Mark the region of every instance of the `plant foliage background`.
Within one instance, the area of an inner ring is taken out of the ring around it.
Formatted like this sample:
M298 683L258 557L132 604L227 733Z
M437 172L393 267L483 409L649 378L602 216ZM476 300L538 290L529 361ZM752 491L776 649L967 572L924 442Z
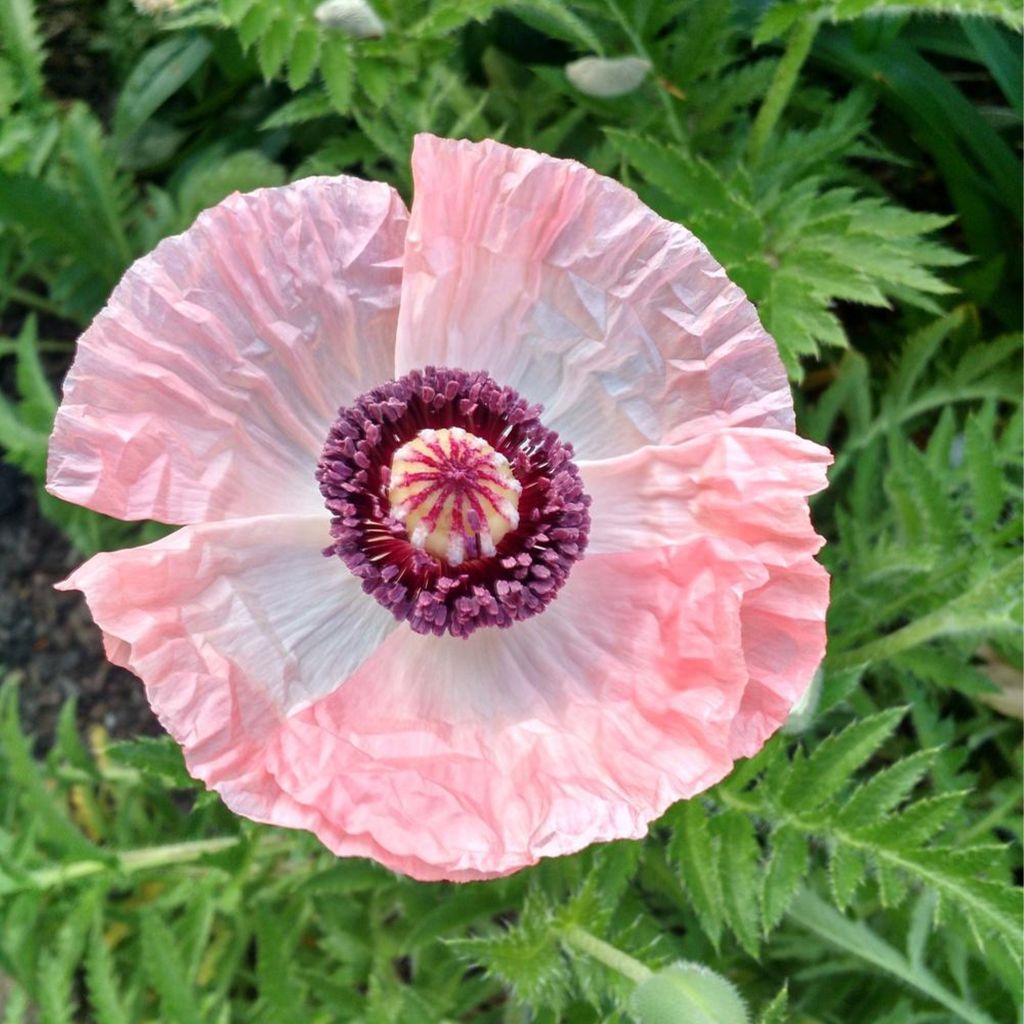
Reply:
M337 861L308 838L243 822L191 782L169 740L112 741L100 729L81 736L70 703L48 751L20 728L16 679L10 676L0 706L0 1013L14 1022L483 1022L712 1021L1009 1024L1021 1015L1020 785L1021 573L1021 70L1019 5L1001 0L374 0L383 35L365 36L366 11L348 0L316 15L313 0L0 1L0 445L8 462L41 481L56 391L73 342L131 261L228 193L316 174L347 173L391 181L408 197L410 136L416 131L502 140L578 159L629 184L658 212L691 226L756 303L791 372L803 432L836 451L831 487L813 507L833 579L829 656L811 698L765 750L704 796L673 808L642 843L610 844L485 885L415 884L362 861ZM150 539L155 528L113 523L40 494L38 499L82 554ZM564 66L584 56L643 58L651 71L620 97L573 86Z

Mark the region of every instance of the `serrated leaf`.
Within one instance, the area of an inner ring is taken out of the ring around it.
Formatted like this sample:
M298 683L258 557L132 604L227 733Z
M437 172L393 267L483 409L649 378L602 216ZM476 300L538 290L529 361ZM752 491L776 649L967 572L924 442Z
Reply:
M718 854L713 844L706 812L698 799L692 799L681 806L677 825L673 835L670 850L702 927L717 949L720 941L724 920L724 906Z
M35 317L29 315L17 339L16 358L16 384L20 398L18 413L23 423L33 430L48 434L52 427L57 407L56 400L40 360L37 346L38 336Z
M0 4L0 37L3 41L4 47L13 59L14 67L24 87L33 95L39 96L43 89L43 66L45 53L34 2L30 0L3 0Z
M728 923L743 947L752 956L757 957L761 930L759 862L760 850L750 818L737 811L727 811L714 819L714 826L720 841L719 847L723 881L723 902Z
M86 952L85 965L85 982L90 1007L95 1017L95 1024L131 1024L117 981L112 958L98 921Z
M193 986L193 980L187 975L175 935L153 910L145 910L140 916L143 968L146 975L157 994L165 1019L172 1020L179 1024L203 1024L202 1015Z
M996 447L990 433L984 431L977 417L970 417L966 423L964 457L973 500L975 532L983 539L1000 518L1004 505L1004 492L1003 475L996 457Z
M847 784L851 776L889 737L905 714L903 708L892 708L847 726L844 730L825 739L804 763L793 770L779 798L781 807L805 812L825 804Z
M274 18L276 11L274 5L263 0L250 8L241 18L237 25L237 31L240 42L244 50L248 50L269 28Z
M308 1011L304 1007L304 1000L297 973L293 970L291 945L283 935L283 924L269 907L261 906L255 912L257 948L257 968L256 975L260 1000L265 1016L276 1024L299 1024L309 1019Z
M496 935L482 938L452 940L449 944L459 955L480 966L512 988L517 998L525 1002L557 1012L566 1002L570 977L564 960L559 951L559 938L543 897L533 892L522 906L518 924Z
M287 60L287 79L289 87L294 91L301 89L310 81L318 63L320 44L320 34L313 25L304 25L297 28Z
M321 52L320 65L328 95L335 110L341 113L348 113L351 107L353 84L353 66L348 41L338 38L330 38L324 41Z
M892 815L882 822L859 830L857 835L872 844L891 846L906 846L923 845L943 828L963 805L965 794L961 792L939 794L934 797L916 802L899 814Z
M831 848L829 866L829 879L834 900L841 910L849 906L866 872L863 856L860 851L842 843L837 843Z
M863 923L848 919L826 904L810 891L804 890L791 905L789 917L812 935L829 946L855 957L892 976L948 1009L968 1024L994 1024L993 1020L982 1010L946 989L939 980L924 967L911 965L906 958Z
M875 875L878 885L879 896L882 906L891 909L898 907L906 897L908 890L908 885L905 877L892 866L883 860L875 863Z
M21 729L17 711L17 690L11 685L5 685L0 690L0 746L7 769L9 784L15 795L30 804L34 817L38 824L59 847L62 857L112 863L112 854L89 841L72 823L66 807L46 783L38 766L32 757L28 742Z
M1020 927L1020 892L1015 886L977 877L978 865L973 854L964 859L959 851L940 848L888 848L875 851L876 860L890 867L909 872L935 889L945 902L970 918L974 926L982 949L986 934L993 933L1008 944L1017 959L1021 959L1024 942ZM991 859L991 851L981 857Z
M259 38L256 48L257 59L263 79L268 82L274 77L284 62L290 48L295 27L295 18L290 16L276 18Z
M855 790L839 812L836 821L841 828L858 829L878 822L906 798L922 778L937 756L938 750L925 750L916 752L877 773Z
M112 743L105 750L112 760L178 788L186 788L194 786L195 782L188 774L180 748L168 737L157 738L141 737L134 740Z
M771 838L771 852L763 878L762 899L762 923L766 934L773 930L782 920L789 903L803 883L809 867L809 853L807 838L791 825L784 825L774 831Z
M758 1024L787 1024L788 1016L788 984L784 984L772 1001L764 1009L758 1019Z
M259 0L220 0L220 6L225 18L230 24L237 25L253 7Z

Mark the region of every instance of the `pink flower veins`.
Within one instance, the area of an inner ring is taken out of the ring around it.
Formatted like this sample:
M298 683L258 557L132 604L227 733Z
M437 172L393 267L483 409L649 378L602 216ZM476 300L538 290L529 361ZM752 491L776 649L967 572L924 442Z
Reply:
M641 836L670 803L702 791L763 745L804 692L823 654L828 585L805 499L824 486L829 452L794 435L792 401L775 346L747 300L693 234L654 215L628 189L577 164L489 142L478 144L419 136L414 150L415 199L410 216L389 186L350 178L312 178L227 199L132 267L81 340L52 436L48 489L60 497L124 519L154 518L183 528L153 545L93 557L61 586L83 590L112 660L139 675L160 721L183 747L188 767L240 815L313 832L338 855L365 855L422 880L493 878L596 841ZM427 448L446 430L442 446L475 444L442 473L450 504L433 512L396 453L424 429ZM514 403L503 388L544 409L529 435L501 426ZM451 368L465 392L443 409L424 369ZM358 431L324 445L340 410L359 408Z

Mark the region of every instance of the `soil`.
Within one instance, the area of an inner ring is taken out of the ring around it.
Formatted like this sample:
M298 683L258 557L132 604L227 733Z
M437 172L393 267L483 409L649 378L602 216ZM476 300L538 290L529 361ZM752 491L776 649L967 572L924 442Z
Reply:
M45 749L51 742L61 705L74 696L80 726L101 725L114 737L123 738L141 734L159 734L160 728L146 701L142 683L130 673L106 661L100 636L81 594L57 592L53 587L82 561L57 528L40 516L32 482L11 466L0 463L0 675L14 675L18 680L24 729Z

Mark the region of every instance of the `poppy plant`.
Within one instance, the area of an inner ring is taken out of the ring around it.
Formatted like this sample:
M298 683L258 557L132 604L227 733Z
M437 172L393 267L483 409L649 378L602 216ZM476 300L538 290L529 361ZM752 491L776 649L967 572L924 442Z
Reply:
M156 519L182 528L151 545L94 556L61 586L83 591L112 660L140 676L158 718L183 748L189 770L247 818L312 831L336 854L368 856L421 880L494 878L597 841L639 836L673 802L704 790L761 747L806 690L824 652L828 577L814 557L821 543L810 522L806 496L824 487L829 452L795 435L791 395L776 348L745 297L689 230L659 218L629 190L577 163L507 146L418 136L413 155L415 198L410 215L389 185L326 176L230 197L132 266L80 342L52 435L48 487L54 495L122 519Z

